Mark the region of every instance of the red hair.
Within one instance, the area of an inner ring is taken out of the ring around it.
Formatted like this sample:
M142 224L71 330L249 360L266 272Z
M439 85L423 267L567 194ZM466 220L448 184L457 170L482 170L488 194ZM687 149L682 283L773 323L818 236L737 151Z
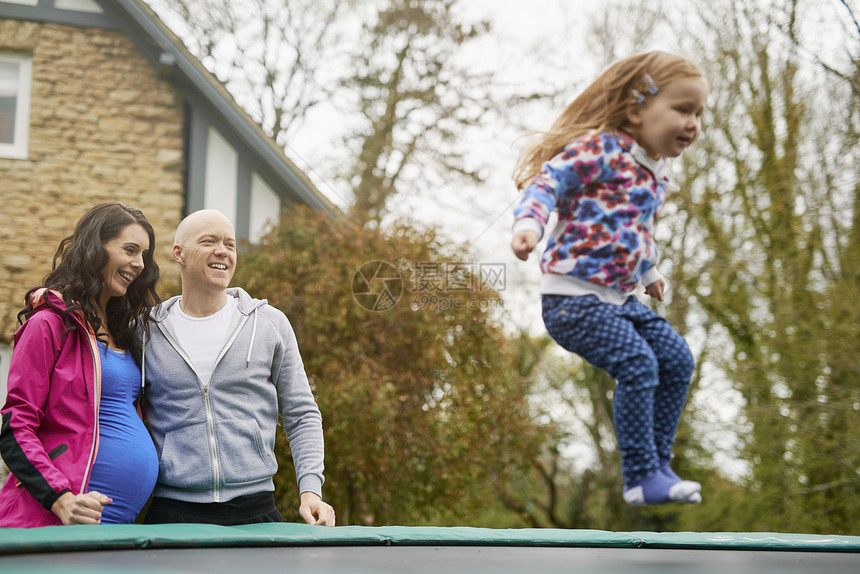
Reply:
M643 105L652 94L651 86L656 84L657 89L679 79L692 78L705 78L701 69L685 57L662 51L652 51L631 56L614 63L597 77L575 100L568 105L555 121L549 131L540 133L540 137L523 152L514 171L514 179L518 189L522 189L539 171L544 163L559 154L566 145L592 130L605 131L615 131L625 126L631 106Z

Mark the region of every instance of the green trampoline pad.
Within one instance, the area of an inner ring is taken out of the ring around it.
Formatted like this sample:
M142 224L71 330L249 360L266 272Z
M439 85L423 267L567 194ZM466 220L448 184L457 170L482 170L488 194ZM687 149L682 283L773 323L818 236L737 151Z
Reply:
M589 530L449 528L435 527L316 527L299 524L263 524L229 527L194 524L167 525L75 526L0 530L0 572L36 574L54 572L99 574L105 572L137 573L201 572L206 574L256 572L324 573L452 573L577 572L626 574L635 572L762 573L860 573L860 537L770 533L682 533L616 532Z

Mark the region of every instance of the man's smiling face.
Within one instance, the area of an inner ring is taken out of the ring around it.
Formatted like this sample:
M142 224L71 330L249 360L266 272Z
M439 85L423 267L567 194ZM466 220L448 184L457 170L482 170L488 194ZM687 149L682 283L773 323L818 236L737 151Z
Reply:
M227 218L216 212L201 213L193 221L181 245L174 245L174 255L183 273L183 283L188 282L198 290L223 290L228 287L235 271L237 261L236 240L233 226Z

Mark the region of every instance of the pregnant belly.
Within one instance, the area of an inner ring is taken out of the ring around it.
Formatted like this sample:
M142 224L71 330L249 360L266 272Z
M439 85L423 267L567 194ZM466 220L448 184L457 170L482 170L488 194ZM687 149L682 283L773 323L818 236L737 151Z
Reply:
M156 451L149 435L139 418L135 417L129 421L100 424L99 447L97 457L91 473L88 491L97 491L113 498L113 502L105 506L102 516L102 523L132 523L150 496L158 475L158 464Z

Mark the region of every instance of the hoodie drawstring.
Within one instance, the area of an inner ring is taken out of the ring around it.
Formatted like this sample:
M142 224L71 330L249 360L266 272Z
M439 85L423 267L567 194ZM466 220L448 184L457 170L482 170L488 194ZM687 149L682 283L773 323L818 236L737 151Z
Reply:
M145 360L146 338L146 334L144 330L142 338L141 361L141 395L145 386Z
M252 332L249 347L248 354L246 360L246 368L248 368L250 363L251 356L257 328L258 309L256 306L254 309L254 318Z

